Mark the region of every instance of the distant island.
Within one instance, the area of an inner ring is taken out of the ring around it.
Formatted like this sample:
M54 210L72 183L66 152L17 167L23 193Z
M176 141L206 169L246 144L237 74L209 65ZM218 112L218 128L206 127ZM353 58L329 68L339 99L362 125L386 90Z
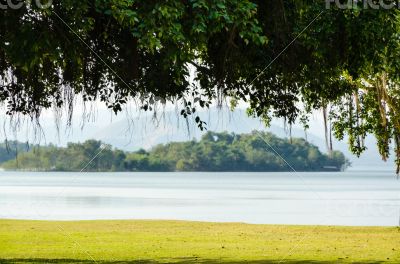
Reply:
M58 147L54 145L42 146L35 145L28 149L24 143L14 142L0 144L1 163L0 167L6 170L41 171L65 171L122 172L127 171L158 172L189 171L244 172L278 172L289 171L293 168L297 171L340 171L348 166L349 162L341 152L334 151L328 155L323 153L314 145L301 138L294 138L290 140L285 138L279 138L273 134L255 131L249 134L242 134L207 132L199 141L175 142L156 146L148 151L142 149L134 152L127 152L120 150L96 140L89 140L83 143L70 143L65 147Z

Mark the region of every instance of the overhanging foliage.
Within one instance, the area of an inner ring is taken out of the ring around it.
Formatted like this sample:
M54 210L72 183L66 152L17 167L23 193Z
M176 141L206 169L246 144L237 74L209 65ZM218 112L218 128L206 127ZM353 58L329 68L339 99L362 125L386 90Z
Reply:
M213 99L230 98L234 101L241 100L250 103L250 112L268 121L273 116L285 118L290 124L300 119L307 122L307 115L314 109L330 109L334 132L340 138L348 133L352 151L359 154L364 150L363 140L369 132L377 137L380 151L384 160L389 155L391 144L394 140L398 167L400 166L399 75L400 69L399 13L397 9L383 10L354 8L345 10L335 8L327 9L324 1L272 0L268 1L246 0L181 0L155 1L121 0L59 0L48 9L40 9L33 4L17 9L0 10L0 101L4 103L9 115L24 114L36 119L44 108L67 106L72 111L72 103L76 95L82 96L86 101L101 100L117 113L128 100L136 98L143 110L152 110L155 104L181 100L184 105L181 114L185 117L192 114L200 107L207 107ZM195 68L195 83L189 82L189 67ZM200 118L195 118L201 129L205 125Z

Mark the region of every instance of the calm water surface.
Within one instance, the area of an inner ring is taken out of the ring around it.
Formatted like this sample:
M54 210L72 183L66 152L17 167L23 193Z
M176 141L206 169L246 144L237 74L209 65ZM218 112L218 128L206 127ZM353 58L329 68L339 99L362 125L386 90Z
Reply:
M394 226L399 224L400 210L400 183L391 171L355 171L342 173L58 173L0 172L0 218L23 219L67 220L110 219L165 219L282 224L356 225L369 226Z

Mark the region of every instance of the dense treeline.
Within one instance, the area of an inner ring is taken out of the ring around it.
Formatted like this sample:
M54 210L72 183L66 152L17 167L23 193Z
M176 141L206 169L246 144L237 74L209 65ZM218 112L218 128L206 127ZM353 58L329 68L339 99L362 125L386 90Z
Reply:
M349 164L342 152L334 151L330 155L322 154L317 147L302 139L281 139L270 133L262 133L256 132L238 135L233 134L208 132L199 141L177 142L156 146L149 151L141 150L134 152L124 152L113 148L99 141L91 140L81 143L69 143L65 149L51 145L43 147L35 147L31 151L20 154L15 158L3 163L2 167L6 169L37 170L46 171L50 170L55 171L187 171L291 171L288 165L274 152L272 148L278 151L293 168L299 171L309 171L340 170Z

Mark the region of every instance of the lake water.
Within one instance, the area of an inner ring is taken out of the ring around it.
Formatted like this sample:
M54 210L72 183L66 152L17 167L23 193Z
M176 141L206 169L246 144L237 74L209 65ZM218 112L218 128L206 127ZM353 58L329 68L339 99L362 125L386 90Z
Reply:
M400 210L400 183L392 171L373 171L369 170L338 173L56 173L0 172L0 218L19 219L63 220L112 219L164 219L281 224L355 225L362 226L395 226L399 224Z

